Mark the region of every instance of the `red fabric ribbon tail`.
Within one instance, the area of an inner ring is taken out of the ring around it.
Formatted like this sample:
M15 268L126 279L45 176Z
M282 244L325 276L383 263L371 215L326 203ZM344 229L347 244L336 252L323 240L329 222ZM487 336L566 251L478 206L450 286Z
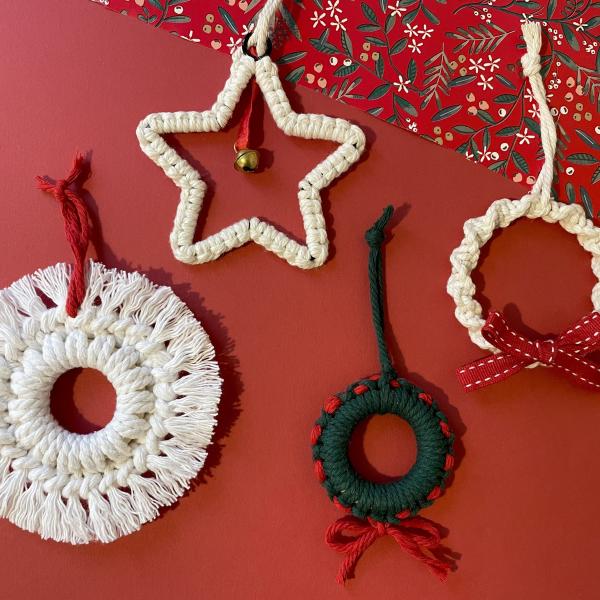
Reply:
M236 151L244 150L249 148L250 138L250 129L252 113L259 91L259 87L254 76L251 83L252 88L249 102L246 106L242 118L238 135L234 147Z
M69 282L66 303L66 311L69 316L75 317L85 296L85 259L89 245L90 229L88 211L81 197L80 188L90 174L89 164L81 153L76 153L72 167L66 179L58 180L53 183L46 177L36 177L37 187L42 190L51 193L60 204L65 226L65 235L70 245L75 259Z
M386 535L391 535L402 549L419 561L424 563L431 572L442 581L446 580L449 572L454 565L453 561L443 556L444 550L440 544L441 536L439 529L434 523L420 517L409 518L397 524L391 524L383 523L372 520L365 520L349 515L340 518L327 529L326 536L326 544L335 550L346 555L336 578L338 583L343 584L354 575L355 566L362 555L375 540Z
M501 382L525 368L529 363L521 360L517 357L501 353L502 354L491 355L482 359L476 360L461 367L456 370L456 375L465 392L471 392L495 383Z

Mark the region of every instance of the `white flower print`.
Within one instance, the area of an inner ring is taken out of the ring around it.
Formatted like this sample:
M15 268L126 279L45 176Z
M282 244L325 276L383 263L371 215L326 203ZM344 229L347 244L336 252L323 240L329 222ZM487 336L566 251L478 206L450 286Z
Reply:
M407 46L411 49L412 53L416 53L420 54L421 53L421 49L420 49L423 45L422 41L421 43L417 42L418 41L414 39L413 38Z
M346 18L340 19L339 15L335 15L334 20L329 24L337 31L341 30L346 31L345 23L349 20Z
M242 43L242 38L236 39L230 36L229 41L227 44L228 49L229 47L230 54L234 53L236 49L240 47Z
M489 88L489 89L493 89L493 84L492 86L493 79L490 75L487 79L485 75L480 75L480 79L477 83L478 86L481 86L483 91L484 91Z
M252 21L250 23L246 25L246 24L243 25L241 34L243 38L254 30L255 25Z
M483 163L485 161L492 160L496 160L499 158L499 154L497 152L493 152L488 149L490 148L484 147L479 159L479 162Z
M324 13L319 14L318 11L315 10L312 17L310 19L313 23L313 28L315 28L318 26L325 26L324 17L325 19L326 14Z
M184 35L180 35L181 38L188 41L196 43L200 42L199 38L194 37L194 31L190 30L187 36Z
M583 22L583 18L581 18L577 21L574 21L573 23L574 27L575 25L576 31L582 32L588 25L588 24Z
M398 89L398 92L408 92L408 87L407 87L411 82L410 78L405 80L401 74L398 74L398 82L394 82L394 86Z
M491 73L493 73L495 69L500 69L499 63L502 62L500 58L495 59L490 55L488 55L488 62L487 62L483 65L488 68Z
M419 34L423 40L424 40L430 37L434 30L432 27L432 29L428 29L426 25L424 25L423 28L418 31Z
M338 12L341 13L342 11L340 7L339 8L340 0L328 0L327 5L324 9L329 12L330 17L333 18Z
M410 39L411 38L414 37L418 37L419 33L417 26L412 26L409 24L407 24L404 33L408 35Z
M483 63L483 59L479 58L476 60L472 59L469 59L470 63L471 63L468 69L473 71L477 74L481 71L486 71L485 66Z
M531 144L530 140L535 139L535 135L531 134L528 134L528 129L526 126L523 133L517 133L516 136L519 140L519 145L526 144Z
M536 104L534 102L529 110L528 108L528 112L533 119L539 119L540 117L540 112Z
M390 10L392 16L400 17L402 14L402 12L404 12L408 9L400 6L401 2L401 0L397 0L393 6L393 4L389 4L387 8Z

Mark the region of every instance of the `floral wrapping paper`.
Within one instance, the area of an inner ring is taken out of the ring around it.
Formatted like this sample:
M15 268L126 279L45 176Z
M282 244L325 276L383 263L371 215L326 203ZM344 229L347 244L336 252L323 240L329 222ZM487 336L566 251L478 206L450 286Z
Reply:
M542 64L549 101L559 132L556 190L559 200L582 203L589 217L600 218L600 198L595 190L600 189L600 1L584 0L489 0L482 2L457 0L284 0L273 34L273 55L285 80L307 86L337 100L349 103L387 122L462 153L467 158L526 185L532 184L542 163L537 108L519 64L524 48L519 26L526 20L542 22L544 34ZM120 13L130 15L147 26L165 30L189 42L204 45L223 52L232 52L252 27L262 0L91 0Z

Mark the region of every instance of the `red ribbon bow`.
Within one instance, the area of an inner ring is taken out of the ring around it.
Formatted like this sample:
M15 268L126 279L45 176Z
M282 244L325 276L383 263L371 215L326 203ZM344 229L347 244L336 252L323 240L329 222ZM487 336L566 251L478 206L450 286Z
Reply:
M336 579L338 583L342 584L352 575L356 564L363 553L375 540L386 535L392 536L404 551L422 562L441 580L445 581L452 564L449 560L435 557L431 552L435 550L443 550L440 545L441 535L437 526L432 522L420 517L405 519L397 524L382 523L371 519L365 520L349 515L339 519L329 527L326 533L326 541L329 546L339 552L347 554L341 566Z
M582 357L600 348L600 313L593 312L584 317L568 330L558 336L535 340L528 339L518 334L509 327L501 313L493 312L489 316L482 330L483 337L501 351L463 366L457 370L457 376L466 391L472 391L502 381L526 367L536 363L557 369L574 382L589 388L597 390L600 386L600 367Z

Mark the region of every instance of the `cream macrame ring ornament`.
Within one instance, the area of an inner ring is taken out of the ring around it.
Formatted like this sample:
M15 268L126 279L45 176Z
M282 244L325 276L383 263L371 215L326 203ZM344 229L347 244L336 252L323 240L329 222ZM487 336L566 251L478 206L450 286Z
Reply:
M501 199L493 202L483 216L467 220L464 225L464 239L451 255L452 273L446 289L456 303L455 315L458 321L467 328L472 341L481 348L496 353L501 352L483 336L482 330L486 322L482 316L482 307L474 297L476 290L471 274L478 264L481 249L490 239L495 229L507 227L516 220L524 216L531 219L540 218L549 223L558 223L568 232L576 235L580 245L592 255L591 263L594 274L600 281L600 230L588 219L582 206L557 202L551 198L551 193L556 145L556 127L547 103L543 81L540 74L541 27L539 23L526 23L521 27L528 51L522 56L523 73L528 77L535 100L539 108L541 137L545 160L537 180L530 193L517 200ZM595 310L600 310L600 282L593 287L591 299ZM541 363L534 361L529 367L534 367Z
M62 263L36 271L0 291L0 515L25 530L38 533L45 539L80 544L94 541L109 542L133 532L159 515L159 508L172 504L181 496L202 467L215 425L221 384L212 345L205 331L185 304L167 287L158 287L141 274L113 270L91 260L87 266L84 295L73 304L73 275L78 271L78 258L86 253L78 252L74 269ZM86 436L68 431L56 422L50 411L50 393L57 378L68 370L81 367L97 369L105 375L116 390L116 411L106 427ZM82 201L67 186L76 180L76 175L60 190L60 182L51 190L60 201L67 224L76 212L87 217Z
M314 114L300 114L293 111L280 81L277 66L268 55L268 37L272 20L282 0L267 0L259 15L255 29L245 45L247 54L240 48L233 53L230 75L212 107L202 112L192 111L164 112L147 115L140 123L136 132L142 151L181 189L180 198L170 238L171 249L176 259L188 264L200 264L215 260L225 253L250 241L257 243L294 266L304 269L316 268L324 264L328 255L328 236L322 209L320 192L357 162L365 148L365 135L360 128L343 119ZM207 186L198 173L162 136L166 134L220 131L228 124L244 90L254 76L275 122L285 135L336 142L340 146L305 176L298 184L298 200L306 237L304 245L295 241L265 220L255 217L243 219L204 239L194 242L198 218L202 209ZM251 55L248 47L255 50L255 55Z

